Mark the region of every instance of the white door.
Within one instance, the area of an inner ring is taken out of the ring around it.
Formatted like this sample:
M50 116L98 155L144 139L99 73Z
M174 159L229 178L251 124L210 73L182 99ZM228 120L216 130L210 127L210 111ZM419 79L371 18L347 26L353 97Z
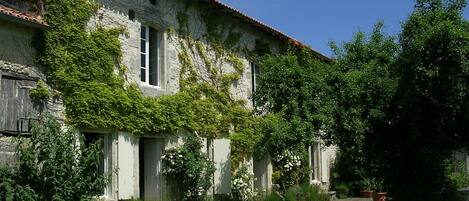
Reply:
M163 200L164 196L163 191L164 193L164 181L163 177L161 173L162 169L161 158L164 148L164 141L161 139L143 139L144 153L144 201L150 201Z

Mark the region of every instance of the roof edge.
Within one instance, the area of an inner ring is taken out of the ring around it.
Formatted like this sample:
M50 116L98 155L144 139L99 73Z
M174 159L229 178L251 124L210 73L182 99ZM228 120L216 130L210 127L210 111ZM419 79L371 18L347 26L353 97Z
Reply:
M47 24L40 15L36 15L18 10L14 8L1 4L0 5L0 18L6 20L18 23L27 26L37 29L44 29L49 27Z
M232 14L233 16L245 21L254 26L261 29L266 32L274 36L282 39L300 48L306 48L312 51L312 53L316 55L318 58L328 62L332 61L332 59L309 46L278 30L260 21L255 19L232 7L224 3L219 0L200 0L209 3L211 3L224 9Z

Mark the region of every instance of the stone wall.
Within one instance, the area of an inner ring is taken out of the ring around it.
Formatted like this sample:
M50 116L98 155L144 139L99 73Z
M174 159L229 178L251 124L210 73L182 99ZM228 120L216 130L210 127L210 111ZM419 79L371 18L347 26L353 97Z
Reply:
M16 166L17 164L17 157L15 153L15 146L13 142L12 143L13 138L0 135L0 165L6 165L12 167Z
M99 9L97 13L88 23L88 27L91 31L97 27L114 28L121 27L125 29L125 33L120 36L123 54L122 59L122 65L128 68L126 76L129 84L133 83L137 84L146 96L157 96L173 94L179 91L181 64L179 60L179 55L183 50L180 42L186 40L177 33L181 26L178 21L178 13L185 13L188 17L188 31L192 40L199 41L207 47L211 46L206 37L208 35L203 17L206 3L193 3L198 1L174 0L158 0L154 6L149 0L116 0L112 1L102 0L103 7ZM231 92L232 97L237 100L245 100L247 108L252 108L252 75L250 63L250 57L247 52L255 50L256 39L269 44L273 52L277 52L283 42L225 13L222 13L224 25L230 27L233 32L241 33L241 37L238 43L239 51L235 52L236 56L240 58L245 68L240 80L232 83ZM142 25L149 26L163 33L161 52L161 63L163 67L162 85L158 87L147 86L140 83L140 34ZM214 180L215 184L213 190L215 194L230 193L230 179L231 175L229 162L230 148L229 140L215 140L222 143L216 143L213 150L217 168ZM193 55L193 61L202 79L206 79L209 75L205 68L203 59L197 57L198 55ZM227 73L235 72L233 65L228 62L223 62L218 65L220 72ZM128 185L128 189L118 189L118 191L126 191L138 188L137 184ZM216 61L214 52L208 51L207 54L210 60ZM128 199L131 194L123 196L119 195L118 199ZM128 173L117 171L117 175L135 175ZM134 161L137 159L129 154L128 161ZM269 175L265 174L267 181L270 177L271 170ZM166 147L172 147L171 142ZM260 172L267 171L258 168ZM133 169L138 170L134 165ZM134 15L134 20L130 15Z
M157 96L174 93L179 90L179 78L181 67L178 56L181 51L180 40L179 36L173 32L179 28L177 17L177 13L182 12L188 13L189 19L189 31L192 38L200 41L209 46L205 37L207 33L202 16L203 15L201 7L207 6L201 3L197 4L186 5L188 1L176 0L161 0L157 1L156 5L152 5L149 0L120 0L116 1L102 1L104 6L99 10L97 14L89 23L90 30L97 26L112 27L124 27L127 32L120 37L122 43L123 57L123 65L129 69L127 76L129 82L138 84L146 96ZM140 85L139 77L140 71L140 29L141 25L145 25L150 26L164 33L163 61L164 73L162 86L157 88ZM252 51L255 49L256 39L268 42L273 50L277 50L280 45L280 41L276 40L272 37L249 26L230 16L225 13L226 19L226 24L232 25L233 31L238 32L242 34L239 44L240 49ZM237 99L246 100L248 107L251 107L251 101L249 101L252 94L251 77L251 69L248 55L241 51L236 53L241 59L246 69L238 82L234 83L231 92L233 97ZM199 68L202 77L208 76L202 66L204 66L203 61L199 59L194 61ZM236 70L228 63L223 63L221 71L228 73ZM129 12L135 12L135 20L129 19ZM214 59L214 54L209 52L208 54Z
M31 44L32 40L35 30L31 28L21 25L4 20L0 20L0 44L2 44L2 48L0 50L0 70L4 71L15 72L19 73L33 76L38 77L40 73L39 73L37 68L34 68L35 64L34 60L35 55L35 51Z
M36 52L32 45L33 38L36 32L36 30L30 27L23 25L0 19L0 44L2 44L2 48L0 48L0 83L2 83L2 76L17 77L23 79L40 80L45 78L43 71L36 62ZM16 159L14 156L14 146L11 142L12 137L7 137L0 133L0 165L9 165L14 164ZM57 97L54 98L50 97L42 110L48 112L60 120L64 120L64 107L61 99ZM0 105L0 107L5 107L5 105ZM0 93L3 91L0 87ZM34 118L32 115L28 117ZM6 114L0 114L1 115L8 115Z

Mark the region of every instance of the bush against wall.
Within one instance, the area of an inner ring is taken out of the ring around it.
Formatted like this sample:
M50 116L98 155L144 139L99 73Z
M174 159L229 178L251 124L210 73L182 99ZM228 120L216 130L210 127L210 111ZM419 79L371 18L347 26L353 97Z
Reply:
M321 128L321 122L324 118L320 112L323 97L327 88L324 83L325 74L327 65L317 60L306 50L296 52L292 51L284 55L269 55L262 58L259 65L263 71L259 77L258 87L254 97L257 109L260 114L268 112L259 126L259 131L263 134L256 148L255 156L259 159L268 154L274 159L274 172L273 179L275 183L280 184L283 191L296 184L301 184L308 181L309 170L308 155L308 146L312 145L319 136L319 131Z
M286 190L285 194L280 194L275 192L268 194L263 197L260 197L256 200L263 201L329 201L331 197L318 186L306 184L303 185L297 185L293 186Z
M99 196L105 187L109 175L100 175L98 171L100 159L102 152L99 141L89 145L85 145L83 136L73 128L63 129L56 119L47 115L41 117L34 125L32 129L32 136L29 138L18 137L17 142L17 152L19 159L19 167L14 169L2 168L0 171L0 200L10 201L17 200L32 201L41 200L62 201L90 200L95 196Z
M198 137L194 135L188 135L185 139L183 146L165 150L163 157L162 155L163 167L163 175L167 176L168 181L173 181L170 186L173 187L174 192L171 193L173 197L183 200L192 201L203 200L207 194L207 190L213 185L213 176L215 169L214 164L202 151L202 140Z
M249 171L248 166L251 166L251 164L244 164L239 168L237 169L232 179L231 184L232 195L234 200L239 201L250 201L254 199L256 195L256 193L253 188L254 186L253 181L254 183L254 175Z

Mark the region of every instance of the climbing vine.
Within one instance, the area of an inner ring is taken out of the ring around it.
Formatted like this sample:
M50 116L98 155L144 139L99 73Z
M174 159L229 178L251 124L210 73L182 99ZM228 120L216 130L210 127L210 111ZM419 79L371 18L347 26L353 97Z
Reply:
M201 38L193 38L189 31L189 18L186 11L178 14L179 28L169 29L170 40L177 40L181 50L178 56L181 67L180 76L180 91L175 94L156 98L144 96L137 85L128 81L125 76L127 69L121 62L122 52L119 37L127 31L122 27L108 29L98 23L92 30L87 25L89 20L97 11L99 4L88 0L45 0L48 8L45 18L50 27L37 42L40 63L47 69L48 84L59 91L64 100L67 124L81 128L109 128L126 131L139 135L144 134L167 135L185 131L209 138L228 137L232 138L234 167L252 152L256 140L260 138L256 133L254 126L259 118L253 116L251 111L246 108L244 101L234 99L231 95L231 86L243 76L245 63L238 57L239 49L237 45L242 35L231 31L227 28L206 19L213 19L207 16L202 17L206 22L208 35Z
M180 89L177 93L156 98L144 96L136 83L129 82L126 77L128 67L121 64L122 54L120 36L127 32L124 27L108 28L98 23L94 28L88 27L88 23L100 6L93 1L85 0L45 0L48 8L45 18L50 28L42 34L36 45L39 50L39 61L47 70L48 84L59 91L66 107L66 120L68 124L79 128L96 129L108 128L125 131L138 135L169 135L183 131L211 139L229 136L231 143L231 159L233 172L252 155L258 142L265 139L264 134L272 131L267 128L272 121L262 116L254 115L252 111L246 107L246 102L232 96L232 88L243 76L246 64L239 56L265 55L271 52L269 44L262 40L256 41L255 53L243 51L239 44L242 34L233 30L234 27L221 22L217 13L206 9L200 17L204 22L207 34L195 37L191 32L189 16L191 5L186 6L186 10L177 14L178 27L168 28L169 40L179 46L178 60L180 64L179 85Z
M47 99L50 95L50 94L49 90L45 84L41 79L40 81L38 81L37 85L35 88L31 89L30 93L30 97L33 99L38 100L42 100Z

